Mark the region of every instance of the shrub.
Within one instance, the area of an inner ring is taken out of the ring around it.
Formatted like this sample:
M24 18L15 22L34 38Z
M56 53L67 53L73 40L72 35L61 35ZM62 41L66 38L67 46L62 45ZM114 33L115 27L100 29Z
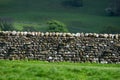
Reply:
M48 26L48 31L51 32L68 32L68 30L65 24L59 21L55 20L51 20L47 22Z

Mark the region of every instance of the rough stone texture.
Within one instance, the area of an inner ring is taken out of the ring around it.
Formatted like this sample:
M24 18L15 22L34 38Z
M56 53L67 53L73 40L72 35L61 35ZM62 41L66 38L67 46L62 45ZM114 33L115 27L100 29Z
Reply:
M7 32L1 31L0 34L0 59L20 60L23 59L34 60L53 61L61 61L80 62L88 62L107 63L120 63L120 34L105 34L87 33L75 33L77 34L71 33L53 33L45 32L47 33L37 32L27 32L5 31Z

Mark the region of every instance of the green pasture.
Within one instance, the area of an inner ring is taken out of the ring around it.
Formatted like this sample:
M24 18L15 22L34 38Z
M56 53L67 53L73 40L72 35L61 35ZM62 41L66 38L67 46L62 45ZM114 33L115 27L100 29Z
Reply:
M88 63L78 63L62 62L58 62L52 63L37 61L12 61L4 60L0 60L0 80L120 80L120 64L98 64L92 63L94 64Z

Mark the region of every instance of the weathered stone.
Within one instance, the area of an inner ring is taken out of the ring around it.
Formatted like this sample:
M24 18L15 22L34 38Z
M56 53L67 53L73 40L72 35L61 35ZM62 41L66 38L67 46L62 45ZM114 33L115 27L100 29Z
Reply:
M43 60L49 60L47 59L51 56L52 57L52 61L64 61L83 62L97 62L106 63L106 60L109 64L111 62L118 63L119 61L120 45L119 40L120 42L120 34L106 34L88 33L66 33L55 33L48 32L44 33L38 32L28 32L4 31L0 31L0 59L12 59L10 60L19 59L17 60L22 59L28 58L26 59Z
M115 47L120 47L120 44L114 44Z

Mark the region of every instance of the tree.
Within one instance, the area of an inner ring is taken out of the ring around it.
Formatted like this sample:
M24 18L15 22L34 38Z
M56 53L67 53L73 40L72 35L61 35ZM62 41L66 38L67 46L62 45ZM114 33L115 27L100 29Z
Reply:
M68 30L65 24L59 21L55 20L51 20L47 22L48 26L48 31L51 32L68 32Z

